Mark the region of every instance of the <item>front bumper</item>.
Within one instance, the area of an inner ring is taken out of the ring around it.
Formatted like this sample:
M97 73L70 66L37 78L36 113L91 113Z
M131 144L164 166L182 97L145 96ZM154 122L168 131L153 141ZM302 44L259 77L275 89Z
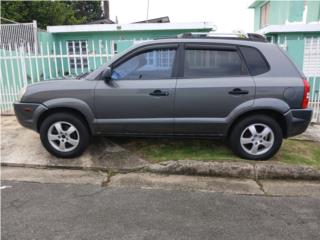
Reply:
M287 126L287 136L285 137L290 137L303 133L307 128L310 123L312 115L312 111L311 107L306 109L295 109L288 111L285 115Z
M43 112L47 110L47 109L44 105L36 103L25 103L17 102L13 104L16 117L18 121L21 125L25 127L33 130L36 131L38 130L37 127L38 120L40 116Z

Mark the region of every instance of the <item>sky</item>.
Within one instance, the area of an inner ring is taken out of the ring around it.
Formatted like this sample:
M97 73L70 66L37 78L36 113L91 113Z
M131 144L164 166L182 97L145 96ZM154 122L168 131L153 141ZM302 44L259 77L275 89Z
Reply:
M255 0L149 0L149 19L165 16L169 16L171 23L192 22L211 22L217 26L217 32L225 33L229 33L235 30L241 30L245 32L253 32L254 18L254 13L252 9L248 9L248 6ZM110 0L110 16L111 20L115 20L117 15L119 24L130 23L147 19L147 6L148 0Z

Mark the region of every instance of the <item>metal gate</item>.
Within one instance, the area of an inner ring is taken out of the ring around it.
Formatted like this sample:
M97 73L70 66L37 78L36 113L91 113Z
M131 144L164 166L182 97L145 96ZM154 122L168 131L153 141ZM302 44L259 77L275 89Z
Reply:
M6 21L13 22L10 24L0 24L0 30L1 34L0 39L0 43L5 45L3 46L7 47L7 51L9 46L11 46L12 50L17 44L18 47L23 46L25 49L29 43L30 46L32 51L36 50L38 40L37 29L37 24L35 20L31 23L18 23L11 21L7 19L1 18L1 19Z
M314 112L313 113L312 121L315 122L320 123L320 37L314 38L313 36L309 38L305 38L304 56L303 67L303 71L307 78L309 82L311 91L310 94L310 107L312 107Z
M116 45L111 41L103 41L101 40L96 43L87 41L83 42L76 41L66 42L64 45L60 42L54 42L38 43L38 51L33 51L31 46L28 42L26 46L14 44L13 49L11 44L0 44L0 58L1 62L0 71L1 95L1 114L13 114L12 104L18 100L19 93L22 88L30 84L44 80L53 79L65 78L78 75L95 69L106 62L115 54L113 46Z

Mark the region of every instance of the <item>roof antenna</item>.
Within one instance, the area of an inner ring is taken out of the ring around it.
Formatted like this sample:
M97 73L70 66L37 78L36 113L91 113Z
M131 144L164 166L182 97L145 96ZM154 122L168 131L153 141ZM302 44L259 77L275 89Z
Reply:
M149 0L147 0L147 14L146 21L148 24L149 14Z

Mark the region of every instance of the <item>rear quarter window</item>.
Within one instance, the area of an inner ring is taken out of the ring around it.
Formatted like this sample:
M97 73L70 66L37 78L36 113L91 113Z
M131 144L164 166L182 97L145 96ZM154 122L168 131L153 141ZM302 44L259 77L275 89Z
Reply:
M270 69L269 65L262 54L257 49L250 47L240 47L240 51L241 51L244 57L248 67L250 74L254 76L262 74L269 71Z

